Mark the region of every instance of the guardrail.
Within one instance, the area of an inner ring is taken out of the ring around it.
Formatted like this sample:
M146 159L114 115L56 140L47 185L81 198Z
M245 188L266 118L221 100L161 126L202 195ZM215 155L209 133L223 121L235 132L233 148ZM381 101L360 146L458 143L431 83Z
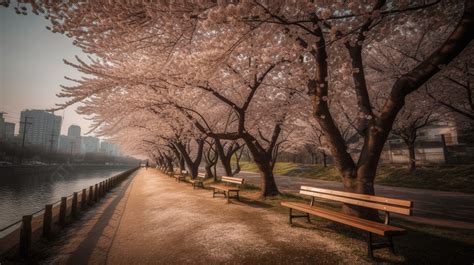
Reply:
M94 185L76 192L57 201L50 204L46 204L44 208L25 216L20 220L0 229L0 233L5 233L0 239L0 255L9 254L13 255L19 253L23 257L27 257L30 253L32 242L41 238L45 238L50 239L58 231L79 216L80 211L84 211L88 207L93 205L106 195L106 193L119 184L140 167L136 167L106 179Z

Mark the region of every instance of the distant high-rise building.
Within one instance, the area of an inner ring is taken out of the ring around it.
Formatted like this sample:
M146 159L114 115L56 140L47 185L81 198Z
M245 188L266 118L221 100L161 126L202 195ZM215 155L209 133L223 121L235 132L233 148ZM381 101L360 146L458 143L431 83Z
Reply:
M77 154L82 153L83 149L83 144L81 134L81 129L79 126L75 125L71 125L68 129L68 134L67 136L63 135L60 136L59 145L59 151L64 153Z
M4 125L5 121L3 115L5 113L1 112L0 113L0 140L1 142L4 138L5 140L5 134Z
M94 153L99 152L99 139L95 137L89 136L85 136L87 137L82 137L82 140L84 148L84 152L87 153Z
M73 125L69 126L68 131L68 135L66 136L73 137L80 137L81 135L81 127L77 125Z
M61 117L53 114L49 112L42 110L26 110L21 112L20 128L19 132L19 136L22 137L25 135L25 143L32 145L41 146L48 149L57 150L58 146L58 142L62 121Z
M116 156L120 155L119 149L118 148L115 144L105 141L101 141L100 146L100 152L104 153L108 155L111 155Z
M73 150L74 141L75 143L74 138L64 135L60 135L59 140L59 146L58 151L62 153L70 153L71 151L71 147Z
M4 135L6 140L12 139L14 137L15 125L14 123L6 122L4 124Z

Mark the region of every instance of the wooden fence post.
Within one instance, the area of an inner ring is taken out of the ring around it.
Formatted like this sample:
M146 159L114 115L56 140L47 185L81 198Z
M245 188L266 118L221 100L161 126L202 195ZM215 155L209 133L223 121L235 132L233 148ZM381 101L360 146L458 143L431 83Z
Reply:
M95 184L94 194L94 198L95 202L98 202L98 198L99 200L98 195L98 184Z
M20 254L22 257L26 257L30 254L29 253L31 247L32 233L31 221L32 223L32 215L26 215L22 217L22 223L20 231Z
M45 210L43 218L43 237L48 238L52 237L51 236L52 226L53 210L53 206L52 204L49 204L45 205Z
M86 208L87 204L86 205L87 198L86 193L86 189L84 189L82 190L81 199L81 209L84 210Z
M93 196L94 192L93 191L93 186L90 186L89 189L88 204L91 205L93 204L94 197Z
M60 209L60 217L59 221L60 225L64 226L66 224L67 212L67 197L63 197L61 198Z
M72 204L71 209L71 214L73 217L77 217L78 213L77 211L78 201L78 194L77 192L73 192Z

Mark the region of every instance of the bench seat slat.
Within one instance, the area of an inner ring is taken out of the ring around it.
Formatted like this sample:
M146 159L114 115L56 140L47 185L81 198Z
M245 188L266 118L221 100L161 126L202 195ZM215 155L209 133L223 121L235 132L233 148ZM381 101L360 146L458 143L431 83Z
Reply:
M359 199L369 201L382 203L400 206L405 207L412 207L413 205L412 201L390 198L379 196L370 195L339 191L319 188L307 186L301 186L301 190L311 191L321 193L329 194L346 197Z
M224 182L236 184L242 184L242 182L235 181L221 180Z
M406 215L412 215L412 209L408 208L404 208L395 206L379 204L379 203L365 201L343 197L327 194L317 193L310 191L304 190L300 190L300 194L302 194L320 198L346 203L354 205L361 206L369 208L396 213Z
M372 221L356 217L345 215L345 214L321 208L316 207L312 207L306 204L293 202L289 202L283 201L280 205L290 208L334 221L340 223L355 227L369 232L383 236L394 235L403 235L406 231L404 229L388 225Z
M222 176L221 179L223 181L231 183L239 184L243 184L244 180L245 179L240 178L224 176Z
M210 187L222 190L231 191L239 191L241 190L237 187L227 186L223 185L213 184L214 185L210 185Z

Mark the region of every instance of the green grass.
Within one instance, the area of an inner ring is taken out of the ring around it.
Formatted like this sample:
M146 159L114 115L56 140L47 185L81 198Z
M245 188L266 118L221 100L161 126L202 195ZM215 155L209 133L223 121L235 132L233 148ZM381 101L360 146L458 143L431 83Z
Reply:
M391 186L416 188L447 191L454 191L470 193L474 193L474 165L459 165L450 167L444 166L419 168L414 172L410 173L406 167L400 166L380 166L375 181L376 184ZM324 167L320 165L301 164L288 162L279 162L275 165L274 174L331 181L341 181L340 175L335 167L331 165ZM244 171L259 172L255 164L251 162L243 161L240 168Z

